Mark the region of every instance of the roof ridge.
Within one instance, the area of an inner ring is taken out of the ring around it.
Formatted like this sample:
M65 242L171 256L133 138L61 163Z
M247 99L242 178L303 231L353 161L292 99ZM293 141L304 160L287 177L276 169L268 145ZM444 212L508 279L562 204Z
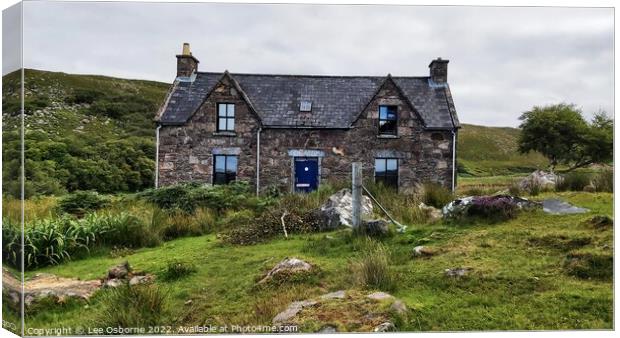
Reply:
M332 75L310 74L281 74L259 73L238 73L229 71L229 74L233 75L252 76L261 76L284 77L301 77L324 78L365 78L380 79L385 78L389 75L393 78L403 78L422 79L426 79L430 76L394 76L389 74L385 75ZM221 72L199 71L198 74L206 74L217 75L224 74L226 72Z

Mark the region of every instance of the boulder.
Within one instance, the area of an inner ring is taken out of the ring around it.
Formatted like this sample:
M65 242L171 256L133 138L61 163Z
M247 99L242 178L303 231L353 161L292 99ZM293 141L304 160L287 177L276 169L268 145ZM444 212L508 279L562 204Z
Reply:
M469 215L471 210L477 210L477 211L504 206L514 207L517 210L533 210L542 207L541 203L529 200L524 198L500 194L501 195L483 196L470 196L454 200L442 208L443 217L447 219L457 219Z
M302 260L292 257L294 258L286 258L277 264L266 274L264 278L259 281L259 284L265 283L274 277L275 275L289 273L294 273L307 272L312 269L312 265Z
M426 205L425 203L421 202L418 207L421 211L423 211L428 219L431 223L441 220L443 215L441 210L436 208L435 207Z
M335 222L335 217L337 216L339 220L339 225L344 225L348 227L352 227L352 195L350 189L342 189L329 197L329 199L322 205L320 209L323 219L327 221L330 229L332 228ZM372 201L366 196L362 196L362 217L372 215L373 209Z
M554 189L561 177L551 172L546 172L541 170L537 170L532 173L519 182L519 189L526 191L531 192L533 185L541 189Z
M103 285L103 287L114 288L118 287L125 284L125 280L124 279L116 278L110 278L112 279L108 279L104 280Z
M371 236L381 236L385 235L389 233L389 222L385 220L381 219L377 219L373 220L365 220L361 223L364 228L364 233Z

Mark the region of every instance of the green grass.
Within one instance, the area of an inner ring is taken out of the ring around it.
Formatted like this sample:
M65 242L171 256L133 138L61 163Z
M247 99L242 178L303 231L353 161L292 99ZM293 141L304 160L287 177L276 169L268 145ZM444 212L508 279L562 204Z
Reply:
M611 230L597 230L586 222L595 214L612 215L612 193L561 193L542 193L536 199L557 196L579 206L591 209L590 214L555 216L539 212L522 214L514 220L490 225L477 224L459 225L411 225L405 233L382 239L382 244L389 249L390 268L395 277L393 295L404 300L412 313L401 324L400 330L481 330L534 329L612 329L613 282L609 277L585 279L575 276L565 269L564 261L575 252L591 252L602 258L612 256L613 235ZM224 245L213 235L179 239L164 243L160 247L139 249L127 256L117 259L104 255L28 272L27 277L42 272L86 279L100 278L109 267L126 259L137 270L155 273L165 268L168 261L192 262L197 272L170 282L159 280L155 282L167 293L166 307L171 311L162 320L163 325L244 324L269 324L272 317L294 300L301 300L339 289L358 289L350 264L365 246L365 239L353 236L346 229L326 234L294 235L285 240L282 236L265 243L249 246ZM108 291L101 291L90 302L88 311L84 311L84 304L55 307L30 315L26 320L27 327L75 326L93 318L103 310L100 299ZM321 272L320 279L311 283L295 280L271 287L255 288L256 280L268 269L284 258L292 255L317 265ZM472 267L472 274L460 280L443 277L443 270L456 267ZM439 253L429 258L411 258L411 251L416 244L434 247ZM191 298L191 305L184 305Z
M518 173L529 173L536 169L543 169L548 167L549 163L547 159L539 153L519 154L517 150L517 144L520 130L516 128L504 127L491 127L463 124L458 136L458 145L457 160L459 164L459 171L462 175L473 176L484 176L507 175Z

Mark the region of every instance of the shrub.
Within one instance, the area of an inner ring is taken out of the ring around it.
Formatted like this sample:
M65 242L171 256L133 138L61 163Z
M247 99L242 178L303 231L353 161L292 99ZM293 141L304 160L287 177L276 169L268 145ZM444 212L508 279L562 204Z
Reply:
M81 216L90 211L97 210L109 205L110 200L94 191L76 191L64 196L60 199L58 205L60 210L66 213Z
M357 261L352 264L352 269L355 280L358 285L364 288L390 291L395 288L395 279L392 271L389 265L389 251L385 246L378 242L368 239Z
M247 182L235 182L226 185L206 186L193 183L189 183L153 189L149 189L137 194L137 197L152 203L165 210L179 210L192 215L198 207L204 207L212 210L219 214L225 210L233 209L237 210L247 208L253 210L260 211L270 204L271 200L255 197Z
M451 191L440 185L435 183L426 183L423 187L423 200L425 204L438 208L441 208L448 203L452 201L454 197Z
M613 176L613 169L605 169L596 175L592 182L596 192L613 192L613 187L614 183Z
M197 271L195 265L191 264L180 261L174 261L169 263L161 275L161 279L168 281L176 280L189 275Z
M101 309L95 316L92 325L99 327L109 327L132 328L153 326L154 327L161 325L164 318L168 311L166 302L167 296L160 288L151 284L149 285L136 285L134 286L124 285L114 288L107 289L101 296Z
M256 218L253 212L249 210L242 210L238 211L231 211L227 212L223 218L218 222L220 229L231 229L236 228L242 225L246 225L252 223Z
M583 191L585 187L589 185L591 181L591 175L587 173L579 172L571 172L566 174L561 176L561 177L556 184L556 191Z

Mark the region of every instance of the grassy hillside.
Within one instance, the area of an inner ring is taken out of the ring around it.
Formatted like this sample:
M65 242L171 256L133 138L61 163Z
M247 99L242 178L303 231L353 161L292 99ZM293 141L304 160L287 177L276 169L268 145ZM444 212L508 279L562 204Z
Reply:
M28 196L44 194L61 194L67 191L93 189L102 192L134 191L152 186L154 167L154 125L153 118L165 95L168 84L149 81L118 79L104 76L76 75L27 69L25 73L25 104L26 192ZM19 132L20 88L20 72L14 72L3 77L3 157L4 193L16 196L19 191L18 177L20 138Z
M538 168L544 168L548 166L548 160L539 153L519 154L517 147L520 130L516 128L502 127L490 127L464 124L458 135L458 150L457 154L459 165L459 173L463 176L483 176L506 175L520 173L530 172Z

